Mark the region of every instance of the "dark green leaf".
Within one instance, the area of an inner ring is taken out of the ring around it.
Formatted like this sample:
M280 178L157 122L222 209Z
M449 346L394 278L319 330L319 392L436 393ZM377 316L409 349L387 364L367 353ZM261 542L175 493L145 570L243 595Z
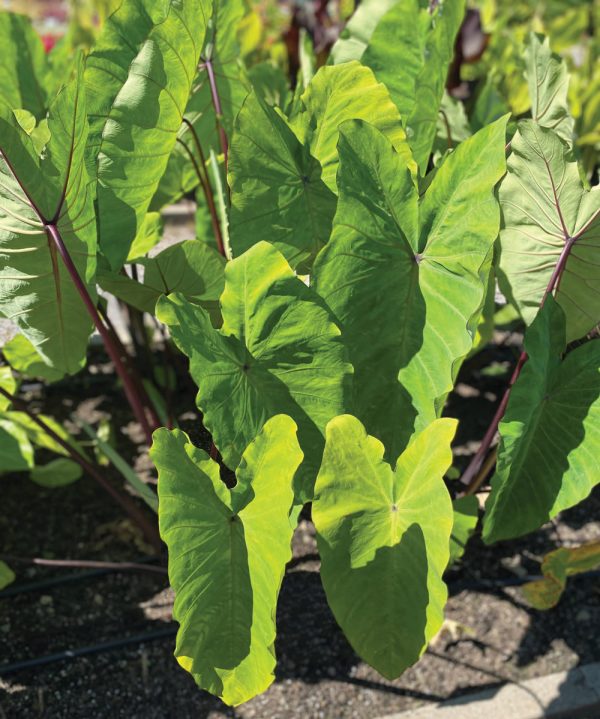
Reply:
M373 70L377 79L385 84L398 108L406 131L408 141L421 174L425 174L434 140L439 111L450 63L454 55L454 41L463 19L465 0L454 0L436 4L432 12L433 3L422 0L399 0L384 16L377 26L362 57L362 62Z
M98 227L100 247L114 269L120 269L140 228L174 146L191 89L211 10L210 0L128 0L107 21L93 51L87 59L85 76L90 126L88 153L91 170L98 179L97 200Z
M68 458L60 458L51 461L45 465L37 466L32 469L30 473L30 479L40 486L47 488L54 488L66 486L80 479L83 473L81 466Z
M560 512L582 501L600 480L599 450L600 446L600 341L591 341L574 350L561 360L565 347L564 313L550 296L526 334L525 347L529 358L511 392L507 410L499 427L500 439L496 472L492 480L492 491L486 504L483 538L489 543L522 535L536 529Z
M38 153L34 139L21 128L12 112L0 105L0 281L3 287L0 296L0 313L15 322L46 363L62 374L77 372L84 362L91 325L84 305L60 257L46 225L51 224L55 226L90 294L94 295L96 236L92 188L84 165L84 150L87 134L87 124L81 66L79 62L76 74L59 93L50 106L48 123L51 138L42 157Z
M221 255L206 244L197 240L187 240L169 247L151 258L144 259L139 263L144 269L144 277L141 283L125 275L105 271L99 272L99 283L103 288L137 309L154 314L156 303L160 296L176 292L211 311L217 310L219 297L224 287L224 274L225 260Z
M0 417L0 473L28 470L34 466L33 448L25 431L19 426L10 420L10 414Z

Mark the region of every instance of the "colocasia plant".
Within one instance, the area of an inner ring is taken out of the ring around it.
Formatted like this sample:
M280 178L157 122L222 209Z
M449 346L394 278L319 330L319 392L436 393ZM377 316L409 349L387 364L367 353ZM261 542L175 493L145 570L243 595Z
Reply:
M498 431L497 460L483 519L483 538L488 543L525 534L584 499L600 480L600 342L588 336L600 320L600 192L586 184L567 101L568 69L541 35L529 35L525 65L530 109L514 119L486 87L467 110L444 90L465 8L464 0L364 2L319 70L306 42L292 90L283 71L258 48L243 52L247 5L241 0L125 0L107 20L89 53L76 53L57 93L51 63L25 19L5 13L0 18L5 65L0 82L0 312L20 329L2 351L12 370L0 367L0 471L34 470L34 445L60 452L62 465L33 471L49 484L76 479L82 469L102 481L90 459L51 418L28 415L15 404L16 378L35 376L53 382L83 369L91 331L97 329L149 444L158 475L158 522L167 549L179 631L174 655L199 685L231 704L240 704L266 689L274 678L277 599L299 514L309 503L317 535L322 581L333 614L356 652L386 678L396 677L417 660L442 624L447 591L443 573L477 523L475 493ZM444 412L462 362L489 338L498 287L526 324L525 347L492 423L460 483L449 481L456 422ZM180 429L170 429L113 331L97 293L98 286L135 310L152 315L188 361L204 426L213 445L201 449ZM198 237L156 253L162 207L196 191ZM127 510L140 517L130 499L108 486ZM157 500L145 485L137 488L154 510ZM147 532L156 544L155 527L144 517Z

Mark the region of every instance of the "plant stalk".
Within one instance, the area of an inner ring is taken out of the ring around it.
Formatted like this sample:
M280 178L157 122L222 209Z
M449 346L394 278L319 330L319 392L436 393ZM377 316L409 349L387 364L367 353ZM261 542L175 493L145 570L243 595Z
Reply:
M191 160L197 175L206 200L213 230L218 249L221 255L225 256L225 251L222 233L209 176L206 170L205 159L199 141L192 124L184 118L184 123L190 128L200 159L200 165L197 161L193 153L185 142L178 138L178 142L183 146Z
M211 96L217 120L217 125L221 147L223 153L226 172L228 167L228 140L222 124L223 114L215 76L211 58L207 58L203 63L207 72L211 92Z
M130 355L121 341L117 332L108 315L103 312L100 306L98 311L107 328L110 333L114 343L120 353L127 370L135 385L137 393L144 405L146 410L149 414L151 423L154 428L162 426L155 407L138 375L136 373L134 364ZM128 311L130 309L128 305L125 305Z
M45 228L50 238L58 251L65 266L92 320L102 339L106 349L115 367L116 371L123 383L125 393L133 411L144 432L148 444L152 444L152 431L143 405L137 391L133 380L123 362L119 352L108 330L102 321L95 305L89 293L76 268L55 224L51 223L45 223Z
M23 402L0 386L0 393L13 404L24 412L50 437L58 444L67 451L72 460L81 466L83 470L93 478L125 511L140 527L149 542L159 554L162 550L162 543L155 525L150 522L129 497L118 491L88 459L59 435L40 418L32 412Z
M496 435L500 421L503 417L507 407L511 391L520 374L522 369L528 358L527 354L524 350L519 357L501 401L478 449L472 458L461 478L461 482L467 486L464 494L473 494L479 487L483 480L479 480L478 473ZM554 291L558 289L562 275L571 251L576 241L587 228L583 228L575 237L568 235L557 201L557 206L562 225L566 234L565 243L540 303L540 309L543 307L549 295Z

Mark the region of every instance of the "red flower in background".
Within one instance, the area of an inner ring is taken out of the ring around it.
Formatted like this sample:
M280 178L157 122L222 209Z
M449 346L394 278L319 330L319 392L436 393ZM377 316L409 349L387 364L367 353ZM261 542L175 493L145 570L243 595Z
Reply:
M44 34L40 36L46 53L50 52L56 43L58 38L54 35L50 34Z

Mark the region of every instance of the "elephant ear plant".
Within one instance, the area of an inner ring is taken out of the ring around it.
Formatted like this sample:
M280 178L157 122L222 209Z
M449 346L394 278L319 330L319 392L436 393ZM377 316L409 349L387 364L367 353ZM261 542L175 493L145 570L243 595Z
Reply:
M266 93L263 72L242 61L240 35L248 10L242 0L124 0L108 19L88 57L77 56L65 84L54 97L45 84L41 58L31 54L28 83L15 67L0 84L0 312L21 330L2 352L13 371L1 366L0 471L33 468L31 436L15 402L16 377L37 376L53 383L84 368L91 331L98 330L145 437L158 473L158 524L169 553L169 578L175 592L174 618L180 623L174 655L200 686L235 706L266 690L275 677L276 605L299 515L310 510L316 530L322 581L333 614L357 654L387 678L395 678L418 659L442 624L447 593L444 574L478 523L475 493L498 456L483 519L483 540L490 543L532 531L586 497L600 480L600 343L589 335L600 319L600 192L582 184L566 96L567 69L537 34L529 37L526 78L532 95L530 116L514 122L505 111L484 112L482 99L469 114L444 88L464 10L463 0L395 0L361 5L323 67L302 74L296 92ZM496 284L526 326L525 346L495 417L459 483L451 481L456 420L444 415L462 363L492 327ZM160 413L160 405L111 329L97 294L97 285L130 307L132 317L150 315L166 339L166 358L179 351L188 358L198 409L213 443L201 448ZM162 205L196 191L199 235L174 247L158 248ZM558 599L568 573L590 565L597 551L546 562L550 583L529 590L545 607ZM38 433L50 430L58 449L102 482L91 462L52 422L37 416ZM155 511L155 496L131 482Z

